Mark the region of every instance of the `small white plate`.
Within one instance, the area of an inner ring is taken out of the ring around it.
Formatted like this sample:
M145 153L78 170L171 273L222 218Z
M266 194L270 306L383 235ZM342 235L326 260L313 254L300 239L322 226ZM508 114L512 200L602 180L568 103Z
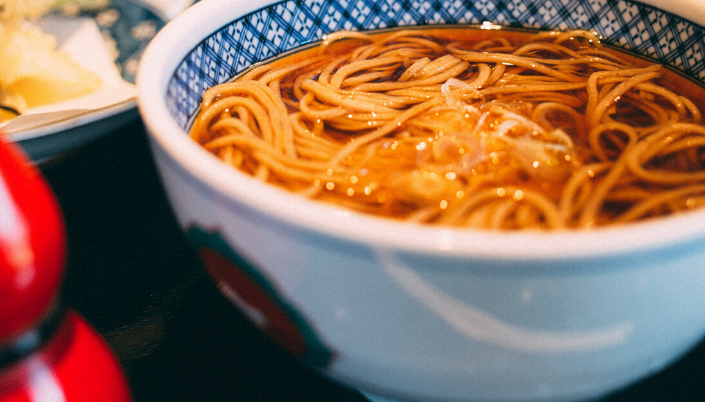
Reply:
M166 4L171 8L161 9L162 4L149 0L144 3L131 0L111 0L110 8L73 18L58 16L50 16L41 20L40 25L44 31L55 35L60 47L72 46L75 53L68 49L79 63L96 72L103 78L104 86L102 90L83 99L78 99L47 106L38 111L44 114L32 114L27 125L19 125L17 120L5 126L6 138L18 143L37 164L56 158L106 135L139 118L136 106L136 93L133 88L136 69L143 50L156 32L164 26L166 19L175 16L174 6L183 9L188 7L192 2L180 0ZM86 28L86 20L95 34L93 40L86 45L89 35L76 30ZM108 69L104 69L107 56Z

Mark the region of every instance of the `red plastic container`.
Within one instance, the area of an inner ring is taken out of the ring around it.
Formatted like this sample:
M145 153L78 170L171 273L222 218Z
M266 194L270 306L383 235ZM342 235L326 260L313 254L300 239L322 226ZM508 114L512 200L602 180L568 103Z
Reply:
M58 204L50 188L38 170L32 166L18 146L0 139L0 402L126 402L131 400L127 382L115 357L96 331L76 312L63 309L58 300L66 255L65 229Z

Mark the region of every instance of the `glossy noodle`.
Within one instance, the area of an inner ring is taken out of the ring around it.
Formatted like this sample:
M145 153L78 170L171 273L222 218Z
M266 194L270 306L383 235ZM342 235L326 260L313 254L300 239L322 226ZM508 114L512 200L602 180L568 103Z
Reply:
M705 133L696 99L683 96L674 74L663 67L605 48L594 34L583 31L530 33L457 29L409 30L375 34L340 32L329 35L320 45L253 68L234 81L205 91L202 108L191 129L191 137L227 163L255 177L309 197L367 213L432 224L509 230L585 228L635 221L699 207L705 202Z

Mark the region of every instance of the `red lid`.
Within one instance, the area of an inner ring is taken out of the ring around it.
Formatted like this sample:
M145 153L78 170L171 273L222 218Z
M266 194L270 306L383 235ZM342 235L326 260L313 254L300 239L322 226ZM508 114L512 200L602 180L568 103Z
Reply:
M0 345L30 328L50 311L57 296L64 266L66 249L64 227L58 204L51 189L41 174L30 162L17 145L8 142L0 137Z

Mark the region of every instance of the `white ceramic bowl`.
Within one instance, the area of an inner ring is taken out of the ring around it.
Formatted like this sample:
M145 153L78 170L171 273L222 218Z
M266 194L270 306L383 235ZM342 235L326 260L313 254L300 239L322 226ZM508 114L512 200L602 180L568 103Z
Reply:
M187 138L185 130L204 89L231 77L250 64L342 27L374 28L397 24L490 22L561 28L585 24L615 42L672 62L699 79L705 79L703 31L705 3L692 1L649 1L668 10L626 1L567 1L537 6L529 0L514 0L499 6L491 0L471 2L417 1L405 10L401 1L290 1L272 4L262 1L203 0L170 22L150 44L143 57L138 76L139 110L147 126L155 159L175 214L225 294L265 331L294 354L332 378L371 394L397 400L517 400L566 400L599 397L664 367L700 340L705 330L705 210L638 224L588 231L540 233L499 233L420 226L362 215L297 197L253 179L227 167Z

